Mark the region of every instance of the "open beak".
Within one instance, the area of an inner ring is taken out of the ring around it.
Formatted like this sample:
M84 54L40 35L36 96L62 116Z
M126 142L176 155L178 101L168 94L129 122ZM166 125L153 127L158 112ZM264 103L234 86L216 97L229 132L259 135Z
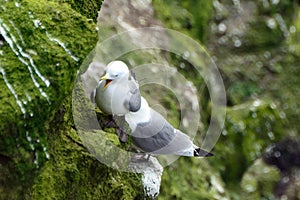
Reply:
M112 81L110 78L109 80L106 74L100 78L102 79L100 80L105 80L105 84L102 90L105 90Z

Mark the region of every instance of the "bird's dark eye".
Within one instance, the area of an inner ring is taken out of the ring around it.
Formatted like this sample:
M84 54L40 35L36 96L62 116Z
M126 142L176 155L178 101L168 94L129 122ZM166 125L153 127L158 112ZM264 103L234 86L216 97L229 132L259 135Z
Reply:
M113 75L116 77L118 77L118 74L115 74L117 75Z

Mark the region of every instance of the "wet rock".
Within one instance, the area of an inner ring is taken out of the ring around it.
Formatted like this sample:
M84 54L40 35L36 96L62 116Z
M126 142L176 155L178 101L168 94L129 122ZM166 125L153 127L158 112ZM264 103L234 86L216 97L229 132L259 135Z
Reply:
M268 147L263 157L264 162L270 165L274 166L280 170L281 177L277 184L276 188L274 190L276 197L280 198L291 199L297 199L300 189L300 143L297 139L293 138L288 138L290 139L285 139Z
M142 182L145 194L145 196L150 197L151 199L155 198L159 195L160 191L161 181L161 177L163 172L163 168L155 157L150 157L149 160L144 160L144 162L136 163L132 163L129 167L130 171L143 174L142 175Z
M216 51L222 51L221 46L225 49L230 49L233 51L243 51L250 47L255 48L278 44L284 40L289 34L289 21L292 17L296 1L291 1L287 2L279 1L275 3L267 1L244 1L236 0L232 3L229 1L224 1L214 0L213 3L215 11L216 12L214 21L211 26L212 34L210 37L213 41L208 45L212 48L217 47Z
M295 167L300 168L300 142L294 139L285 139L268 147L263 157L264 160L267 164L276 166L282 173L289 173L291 169Z

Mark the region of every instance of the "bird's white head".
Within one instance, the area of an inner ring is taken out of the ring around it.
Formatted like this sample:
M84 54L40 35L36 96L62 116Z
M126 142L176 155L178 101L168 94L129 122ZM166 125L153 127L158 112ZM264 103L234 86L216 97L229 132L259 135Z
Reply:
M130 74L129 70L127 66L124 62L120 61L111 61L107 66L105 71L105 75L101 77L101 80L106 80L106 81L105 85L103 89L104 89L113 81L115 81L123 79L128 79Z
M109 63L106 68L106 74L103 76L106 76L106 79L112 79L110 80L119 79L123 77L126 76L128 77L129 73L129 70L127 66L124 62L120 61L113 61Z

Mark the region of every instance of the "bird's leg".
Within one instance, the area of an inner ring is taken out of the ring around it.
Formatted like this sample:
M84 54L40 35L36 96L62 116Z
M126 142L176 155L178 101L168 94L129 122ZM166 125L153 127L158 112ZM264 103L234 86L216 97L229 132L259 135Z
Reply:
M100 121L100 126L104 128L115 128L116 126L116 124L115 123L112 115L109 115L105 116L101 116Z
M114 120L116 127L115 127L117 135L118 135L120 141L124 143L128 142L128 136L127 132L126 125L125 117L123 116L114 116Z
M147 159L148 162L151 156L151 154L148 154Z
M137 153L133 155L131 159L132 162L135 163L147 163L149 161L151 154L139 153Z
M102 115L98 118L100 119L99 121L100 125L103 129L106 128L114 128L118 136L120 141L124 143L128 142L128 136L127 132L128 128L127 129L126 124L125 117L123 116L103 115Z
M128 141L128 136L125 130L125 118L121 116L106 115L102 115L100 118L100 126L103 128L115 128L115 130L118 136L120 141L125 143L126 142Z
M128 142L128 134L120 128L118 126L116 129L116 132L118 136L120 141L125 143Z

